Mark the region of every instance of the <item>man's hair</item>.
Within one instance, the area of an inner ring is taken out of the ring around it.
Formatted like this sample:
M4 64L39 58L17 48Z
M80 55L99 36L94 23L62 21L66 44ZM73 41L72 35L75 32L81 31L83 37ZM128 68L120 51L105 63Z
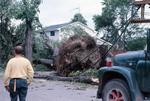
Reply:
M17 46L16 46L14 50L16 54L22 54L23 52L23 47L19 45Z

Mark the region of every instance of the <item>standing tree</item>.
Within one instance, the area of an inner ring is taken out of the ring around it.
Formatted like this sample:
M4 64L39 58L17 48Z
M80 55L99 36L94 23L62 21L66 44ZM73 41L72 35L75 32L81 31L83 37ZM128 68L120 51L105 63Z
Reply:
M70 37L74 35L86 35L90 34L86 32L82 26L79 25L82 24L87 25L87 21L85 19L82 15L83 14L78 13L76 14L75 14L73 18L72 18L70 22L73 23L68 26L61 28L61 32L63 33L61 36L61 41L65 41Z
M126 46L125 47L127 40L131 39L132 38L134 34L141 33L142 29L137 26L139 25L131 24L130 23L127 27L127 23L126 23L131 16L131 8L132 10L131 4L131 0L103 0L103 3L104 7L101 15L97 15L93 17L94 23L95 21L95 26L96 30L100 32L101 30L104 34L103 39L104 39L112 43L115 43L117 41L120 34L121 33L123 33L123 36L119 40L122 46L123 43L123 47L125 50Z
M83 14L78 13L77 14L76 13L71 21L72 22L77 22L77 21L82 23L86 25L87 25L87 21L85 19L82 15Z
M13 18L12 14L13 16L12 9L12 0L0 0L0 64L6 62L6 61L10 55L12 47L13 47L13 41L14 35L13 37L14 28L11 23L11 19Z
M68 38L74 35L78 35L81 36L85 35L89 35L90 34L86 32L81 26L76 23L72 23L74 24L71 24L68 26L61 28L61 33L63 33L61 36L61 40L62 42L68 40Z
M23 0L19 1L15 1L17 2L16 5L16 10L17 8L16 13L16 18L19 19L21 19L24 23L25 21L26 26L25 37L25 54L27 58L31 61L32 61L32 39L33 29L32 25L33 23L37 18L37 12L39 12L39 6L41 2L41 0Z

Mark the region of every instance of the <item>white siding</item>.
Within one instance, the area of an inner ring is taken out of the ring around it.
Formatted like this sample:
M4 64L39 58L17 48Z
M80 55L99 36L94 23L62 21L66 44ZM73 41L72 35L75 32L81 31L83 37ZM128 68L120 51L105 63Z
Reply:
M52 32L46 32L47 35L51 41L59 41L59 30L56 30L55 33L54 37L53 35L52 37L50 33Z

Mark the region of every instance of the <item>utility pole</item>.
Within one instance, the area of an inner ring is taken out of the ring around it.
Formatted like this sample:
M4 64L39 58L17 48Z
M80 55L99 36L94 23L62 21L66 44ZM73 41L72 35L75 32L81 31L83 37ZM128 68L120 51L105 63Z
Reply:
M150 19L146 19L145 16L145 7L146 5L150 5L150 0L143 0L139 1L133 0L133 5L136 7L140 8L141 10L140 18L133 18L131 21L131 23L149 23L150 21Z
M150 5L150 0L145 0L137 1L133 0L133 5L139 8L141 8L141 13L140 18L137 19L136 17L134 20L134 17L131 21L131 23L150 23L150 19L146 19L145 16L145 7L146 5ZM148 29L147 32L147 50L150 51L150 29ZM133 14L133 9L132 12Z

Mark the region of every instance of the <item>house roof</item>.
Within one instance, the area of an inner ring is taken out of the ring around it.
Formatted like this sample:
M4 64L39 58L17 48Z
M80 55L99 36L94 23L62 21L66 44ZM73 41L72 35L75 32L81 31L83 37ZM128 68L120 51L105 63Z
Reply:
M83 24L79 22L72 22L74 23L68 22L70 23L66 23L54 25L49 26L44 28L43 30L46 32L59 30L61 28L66 27L71 25L75 25L78 24L92 31L93 34L94 32L96 36L96 33L98 33L91 28L86 25ZM100 39L95 36L94 39L95 38L97 42L97 44L103 44L103 43L111 46L112 44L102 39Z
M62 24L52 25L44 28L44 32L45 30L46 32L49 31L53 31L58 30L58 29L67 25L71 23L64 23Z

